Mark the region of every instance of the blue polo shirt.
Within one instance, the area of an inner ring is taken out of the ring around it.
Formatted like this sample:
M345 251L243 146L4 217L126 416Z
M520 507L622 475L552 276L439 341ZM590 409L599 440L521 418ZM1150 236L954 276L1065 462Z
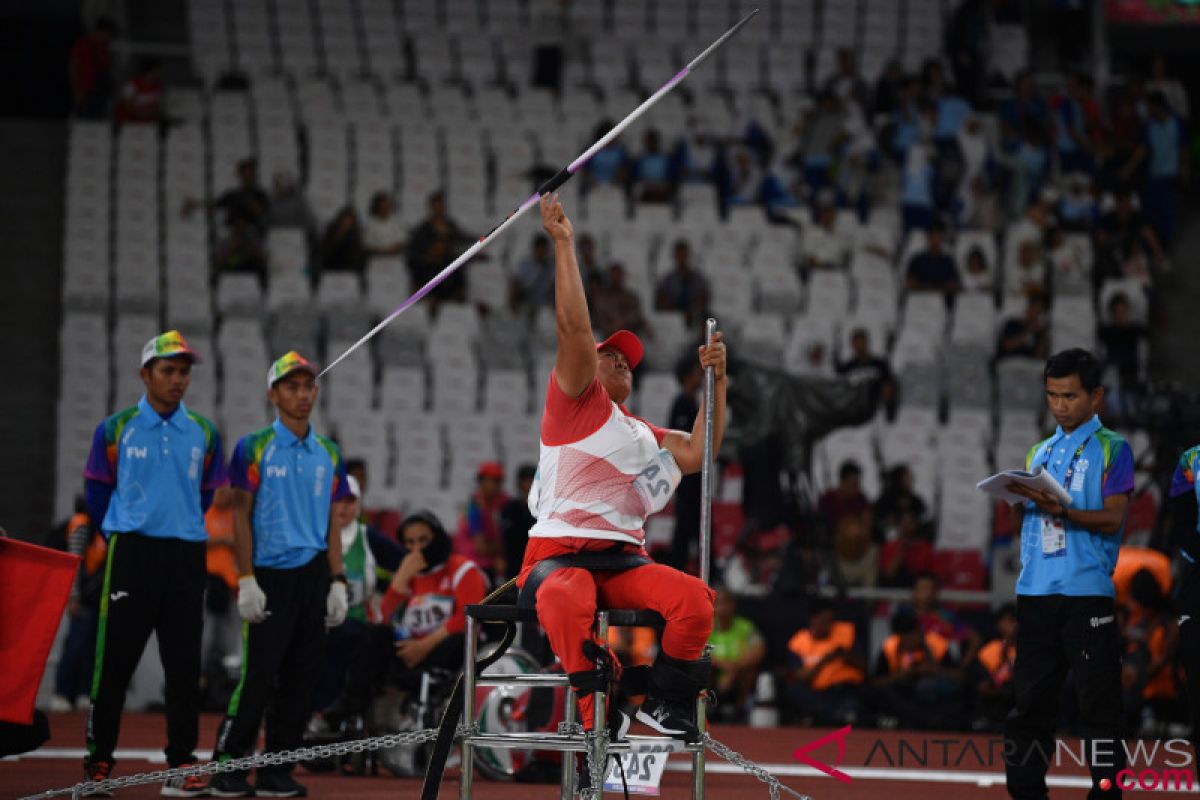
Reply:
M1169 496L1173 499L1189 491L1196 493L1198 502L1200 502L1200 484L1196 480L1197 471L1200 467L1200 445L1189 449L1181 455L1172 479ZM1180 550L1184 558L1195 563L1193 558L1185 551ZM1197 532L1200 533L1200 517L1197 519Z
M1174 178L1179 175L1180 165L1179 155L1183 142L1183 132L1181 123L1173 116L1169 116L1160 123L1151 117L1146 120L1145 141L1149 154L1149 174L1151 178Z
M1042 535L1046 516L1031 502L1026 502L1021 535L1021 571L1016 590L1019 595L1115 596L1112 579L1123 531L1108 535L1091 532L1073 524L1066 524L1066 550L1053 555L1043 554ZM1054 435L1033 447L1026 458L1026 468L1041 467L1067 489L1073 500L1070 508L1101 511L1106 497L1133 491L1133 461L1131 448L1121 436L1102 426L1097 415L1070 433L1066 433L1059 427Z
M303 438L298 438L277 419L272 425L242 437L236 444L230 463L230 483L254 495L251 519L253 534L253 562L256 567L287 569L301 566L326 549L331 503L349 495L344 463L337 444L309 430Z
M97 427L84 473L85 478L114 486L112 497L100 526L105 535L117 532L136 532L146 536L206 542L207 536L201 504L201 493L224 485L227 481L220 436L212 422L181 404L165 419L143 397L137 405L110 416Z

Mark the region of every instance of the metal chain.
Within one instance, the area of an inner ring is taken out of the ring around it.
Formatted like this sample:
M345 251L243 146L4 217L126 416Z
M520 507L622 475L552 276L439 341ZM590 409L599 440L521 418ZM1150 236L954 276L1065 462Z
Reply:
M714 753L727 761L740 767L746 772L768 785L771 800L779 800L780 792L784 792L800 800L813 800L810 796L799 793L782 784L776 777L741 754L704 733L702 735L705 746Z
M434 740L439 732L431 728L377 737L262 754L224 761L215 761L195 766L183 767L119 777L93 782L83 782L67 788L51 790L21 799L28 800L66 796L79 796L78 792L98 790L112 790L145 784L162 782L178 777L240 771L266 766L280 766L308 760L315 760L354 753L360 753L401 746L410 746ZM479 732L474 725L457 727L456 737Z

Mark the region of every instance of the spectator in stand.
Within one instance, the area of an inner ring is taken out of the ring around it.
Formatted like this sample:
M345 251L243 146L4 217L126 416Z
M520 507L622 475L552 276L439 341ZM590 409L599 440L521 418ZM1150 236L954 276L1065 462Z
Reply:
M1145 122L1143 141L1123 170L1123 178L1131 181L1144 162L1148 162L1142 196L1143 207L1161 242L1169 249L1174 237L1175 222L1178 188L1187 178L1187 141L1182 123L1172 114L1163 93L1151 92L1147 99L1148 117Z
M1015 692L1012 681L1012 676L1016 658L1016 635L1017 617L1015 604L1007 603L996 612L995 626L997 636L982 646L973 661L967 662L970 685L974 687L974 700L972 730L998 732L1002 730L1004 720L1015 704Z
M363 244L369 256L389 256L402 254L406 247L405 231L400 216L396 213L394 201L390 193L381 190L372 195L369 205L368 214L363 223Z
M259 185L256 159L248 158L239 161L236 169L239 186L222 193L216 200L207 202L194 198L186 198L181 211L185 217L198 208L223 211L224 216L223 223L229 230L229 249L243 253L242 260L247 260L254 245L261 251L262 238L266 231L271 199ZM219 265L225 259L215 259ZM265 257L262 270L265 275Z
M927 508L925 502L913 491L913 476L911 471L906 465L899 465L890 469L886 475L882 493L875 503L873 510L873 516L878 532L877 538L881 540L893 540L899 536L903 518L909 514L919 526L927 517Z
M816 725L842 725L854 722L860 710L860 691L865 679L866 663L855 647L856 632L853 622L836 620L832 601L817 596L811 603L808 627L797 631L788 642L787 699L793 711Z
M890 416L894 414L897 397L897 385L887 360L872 353L869 333L863 327L853 330L850 338L851 356L849 360L837 362L836 373L855 383L871 382L873 401L883 404Z
M266 228L295 228L303 230L310 245L315 242L317 223L315 216L303 192L298 185L293 174L286 172L277 172L272 178L272 190L266 214Z
M819 192L811 224L806 218L801 239L801 268L803 273L815 269L841 269L845 267L853 250L852 243L837 227L837 207L832 191L823 190Z
M1122 632L1126 647L1122 665L1122 681L1127 728L1137 735L1153 735L1153 728L1136 729L1139 719L1145 725L1156 721L1175 721L1179 707L1179 687L1183 684L1176 659L1179 648L1179 628L1168 597L1150 569L1142 569L1134 575L1130 586L1131 602L1125 610L1126 617Z
M812 191L817 191L829 184L829 175L834 165L844 138L845 114L841 100L831 91L822 91L818 96L816 104L803 119L797 131L801 141L800 157L805 181Z
M643 202L665 203L673 200L678 182L675 167L669 155L662 149L660 133L655 129L651 128L646 131L643 140L643 151L633 163L631 174L633 194L636 199Z
M860 515L842 516L833 532L833 542L838 573L838 585L848 587L874 587L879 581L879 546L872 539L869 513Z
M881 548L880 559L880 584L887 586L905 588L912 587L918 575L932 571L934 564L934 550L932 544L923 533L920 521L912 511L904 510L896 514L896 525L897 537L886 541Z
M1099 327L1099 338L1103 347L1103 365L1106 370L1110 368L1116 371L1118 391L1123 401L1128 399L1127 395L1139 392L1142 380L1142 344L1148 340L1148 332L1145 326L1133 320L1130 298L1122 293L1116 293L1108 301L1108 320Z
M509 499L503 489L504 469L499 462L483 462L477 470L477 488L465 506L459 521L454 543L455 552L470 559L490 576L504 575L509 566L505 562L499 514Z
M217 274L225 272L241 272L253 274L258 277L260 282L265 284L268 262L261 232L246 211L239 210L232 213L229 219L229 227L225 236L218 241L213 253L214 268Z
M72 47L70 55L70 79L75 116L85 119L100 120L106 119L113 81L110 44L115 32L115 24L111 18L103 16L97 19L91 31L78 37Z
M586 192L596 185L607 184L624 187L628 180L629 157L625 148L618 137L593 155L583 167L583 187ZM614 123L606 118L593 130L593 141L598 141L614 127Z
M869 87L859 71L853 50L849 48L839 48L837 55L837 66L835 74L827 80L822 90L836 96L844 107L853 104L859 109L864 111L868 108L869 94Z
M1180 81L1170 75L1167 69L1166 59L1160 54L1156 54L1151 58L1150 69L1150 77L1146 84L1147 91L1161 93L1165 99L1173 115L1183 122L1187 122L1190 115L1190 109L1187 91Z
M607 282L597 293L591 307L593 319L598 329L604 331L629 330L643 338L649 338L653 335L643 312L641 298L625 285L625 269L620 263L614 262L608 267Z
M820 495L819 508L829 531L835 531L843 519L850 516L861 518L869 525L870 515L870 504L861 488L862 469L855 461L845 461L840 465L838 485Z
M119 126L126 123L159 123L162 119L162 62L156 58L145 58L140 62L136 74L123 86L114 115L115 124Z
M1068 236L1064 228L1054 228L1049 232L1047 241L1048 247L1047 263L1050 283L1057 297L1090 295L1094 287L1092 248L1085 243L1080 235Z
M680 570L689 573L691 544L699 541L701 502L701 475L691 474L681 478L674 500L675 523L673 533L670 564ZM690 353L680 357L675 366L675 376L679 385L679 392L672 401L667 428L677 430L686 430L687 420L694 421L699 411L704 372Z
M1166 257L1158 237L1153 228L1138 210L1136 194L1126 188L1117 194L1115 208L1102 218L1096 228L1095 237L1098 266L1101 274L1115 276L1120 273L1119 264L1134 242L1138 241L1157 264L1161 264Z
M428 202L428 217L413 230L408 240L408 255L407 264L414 289L423 286L453 260L455 250L470 241L470 237L447 214L445 195L440 190L430 195ZM463 302L466 295L466 270L458 270L431 291L429 296L434 307L441 302Z
M979 94L984 86L987 69L989 28L988 3L984 0L966 0L959 4L951 16L945 32L946 55L951 65L957 87L969 102L977 105Z
M956 215L962 227L992 230L997 226L998 211L991 173L994 167L994 158L991 144L982 126L979 116L972 113L965 120L957 137L958 156L961 160L961 172L955 200Z
M1050 152L1050 134L1046 121L1031 119L1025 123L1015 144L998 154L998 163L1006 169L1008 174L1008 193L1004 207L1008 217L1014 219L1021 216L1041 190L1051 165Z
M834 377L835 369L826 341L818 339L799 343L800 352L794 356L790 355L785 356L786 367L791 374L803 377L819 377L823 378Z
M1057 210L1057 221L1062 229L1074 231L1090 231L1095 224L1098 214L1089 176L1083 173L1077 173L1068 177Z
M363 242L363 229L356 210L348 204L340 210L326 228L318 248L318 255L321 272L346 271L362 274L366 266L368 254Z
M657 284L655 298L655 308L659 311L677 311L685 313L688 329L694 329L704 317L708 308L710 299L708 282L698 269L693 266L691 248L685 239L677 239L673 246L673 267Z
M922 67L923 92L926 102L933 106L935 117L933 136L935 143L940 147L953 148L967 120L972 114L971 104L947 86L945 74L940 61L936 59L928 59Z
M911 610L917 618L921 629L925 633L933 632L938 634L950 643L955 659L960 663L968 663L973 660L981 645L981 639L978 633L968 625L953 611L942 606L939 599L940 581L934 573L926 572L917 575L913 585L911 601Z
M904 166L910 149L920 139L923 122L921 111L919 82L914 77L901 75L897 84L896 94L889 151L899 165Z
M1100 121L1100 110L1089 90L1090 79L1080 73L1072 73L1067 78L1065 90L1051 100L1055 113L1053 120L1057 135L1055 143L1061 172L1068 173L1077 171L1090 172L1094 166L1090 152L1092 131L1096 130Z
M500 509L499 520L505 567L503 579L507 580L516 576L523 562L529 531L537 519L529 512L528 498L536 472L536 466L531 464L521 464L517 472L517 493Z
M1010 295L1022 294L1028 296L1044 294L1047 289L1048 269L1041 242L1026 240L1019 245L1017 260L1012 269L1005 273L1005 292Z
M909 291L934 291L943 293L950 300L961 288L961 283L953 257L945 251L945 227L939 222L935 222L926 229L927 240L925 249L912 257L906 268L906 286Z
M996 356L997 360L1013 356L1044 359L1048 354L1049 340L1048 321L1046 317L1047 306L1045 297L1041 292L1028 295L1025 311L1020 318L1010 318L1004 322L998 341Z
M1002 102L998 110L1001 126L1001 138L1003 150L1010 151L1018 149L1031 121L1042 126L1050 117L1050 108L1037 90L1032 71L1026 70L1016 77L1014 95Z
M235 554L233 491L226 486L215 490L212 503L205 515L204 522L208 537L206 555L207 583L205 599L206 615L203 652L203 670L206 675L212 670L223 669L224 658L240 651L240 619L235 612L235 599L239 576Z
M974 247L968 252L965 267L962 274L964 292L978 292L991 293L994 289L994 275L982 249L978 247Z
M747 618L736 615L736 598L728 588L719 588L714 601L714 626L709 638L714 684L717 694L716 716L723 721L742 723L746 721L756 682L766 655L766 647L763 638L753 623Z
M594 277L603 282L605 271L602 265L594 238L590 234L584 233L578 238L578 263L586 286L589 280Z
M884 641L877 659L870 689L866 694L870 703L880 714L896 718L900 727L921 729L954 728L961 722L962 677L945 638L934 632L923 632L916 617L911 611L901 610L892 617L892 634Z
M543 307L553 308L555 299L554 276L554 261L548 237L540 233L534 236L530 255L520 262L510 283L509 298L510 308L515 312L524 312L531 315Z

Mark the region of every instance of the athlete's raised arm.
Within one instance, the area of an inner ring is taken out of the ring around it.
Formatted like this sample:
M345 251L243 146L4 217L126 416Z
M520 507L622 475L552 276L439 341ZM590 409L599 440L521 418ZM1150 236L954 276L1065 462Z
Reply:
M574 248L573 228L556 194L541 197L540 205L544 227L554 242L555 262L555 295L556 325L558 345L554 372L559 387L568 397L578 397L594 379L597 369L597 356L589 312Z

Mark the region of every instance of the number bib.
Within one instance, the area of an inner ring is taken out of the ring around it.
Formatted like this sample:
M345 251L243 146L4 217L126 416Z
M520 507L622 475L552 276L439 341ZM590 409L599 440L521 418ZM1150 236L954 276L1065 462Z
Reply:
M403 619L403 624L408 627L414 636L418 637L428 635L447 621L453 615L454 600L452 596L439 595L430 593L421 595L413 598L406 607Z
M670 452L660 448L651 464L634 478L633 484L642 502L647 516L662 510L681 481L682 473Z
M619 767L617 757L610 759L609 768L604 780L604 791L621 793L627 784L630 795L659 795L661 782L669 753L682 751L682 743L649 740L639 741L642 737L628 737L632 751L620 754ZM624 782L622 778L621 767L624 771Z

